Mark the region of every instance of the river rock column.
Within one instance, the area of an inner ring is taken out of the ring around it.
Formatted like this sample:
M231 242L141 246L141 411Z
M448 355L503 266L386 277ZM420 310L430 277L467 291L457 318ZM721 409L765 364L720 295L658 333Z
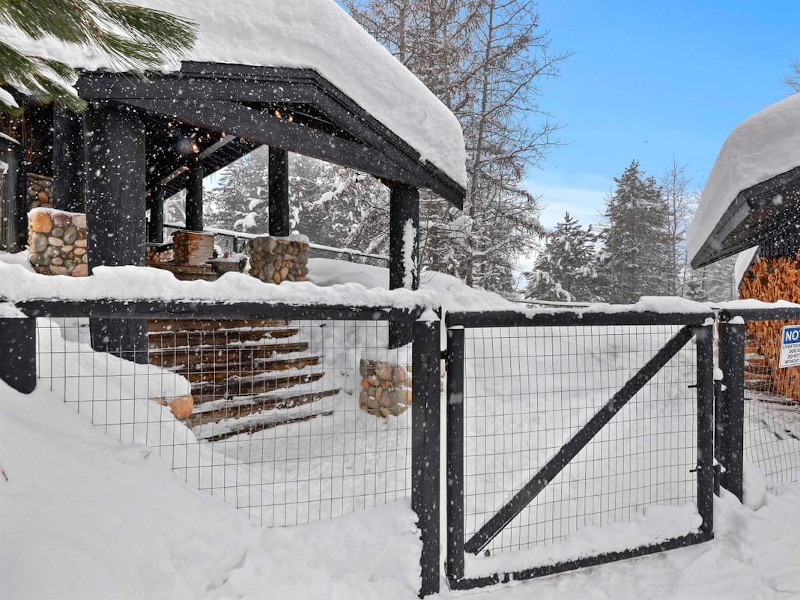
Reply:
M361 358L359 366L359 373L361 377L359 400L360 409L372 415L386 418L391 415L398 416L405 412L410 406L412 402L412 391L410 385L410 378L406 368L389 362L370 360Z
M266 282L279 284L284 281L298 282L308 280L308 239L302 236L276 237L264 236L250 240L250 275Z
M88 275L87 249L87 220L85 214L73 213L46 208L35 208L28 213L28 238L29 262L39 274L64 275L79 277Z

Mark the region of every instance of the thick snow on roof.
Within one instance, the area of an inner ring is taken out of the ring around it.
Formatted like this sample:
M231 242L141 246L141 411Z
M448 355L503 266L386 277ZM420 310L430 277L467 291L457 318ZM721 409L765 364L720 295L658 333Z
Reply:
M332 0L166 0L133 0L134 3L188 18L198 24L198 40L185 59L192 61L309 69L315 70L420 153L422 160L428 160L462 186L466 183L465 154L462 130L456 118L435 95ZM1 27L0 38L23 50L63 61L76 68L119 70L119 66L103 54L93 53L50 39L34 42L18 31ZM165 72L181 69L178 62L163 64Z
M800 94L796 94L770 106L741 123L728 137L721 149L702 194L695 217L690 228L687 240L688 253L691 260L695 257L729 207L741 191L800 166Z
M753 259L759 247L755 246L739 253L735 262L734 271L734 280L737 287L739 286L745 274L753 261Z

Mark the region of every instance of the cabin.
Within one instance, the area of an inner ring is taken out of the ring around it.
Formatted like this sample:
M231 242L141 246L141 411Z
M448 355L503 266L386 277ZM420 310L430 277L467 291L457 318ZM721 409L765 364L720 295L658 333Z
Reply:
M765 109L741 123L729 136L721 150L703 192L688 238L688 249L693 269L705 266L739 253L736 268L740 298L772 302L781 300L800 303L800 143L800 94L796 94ZM800 400L800 368L779 368L781 327L789 323L782 321L764 321L748 324L746 383L749 388Z
M419 193L426 189L460 209L464 200L466 177L463 133L457 119L421 82L331 0L305 0L301 3L260 0L256 10L250 0L204 3L187 0L143 0L139 3L184 17L198 24L197 42L183 59L165 63L159 71L142 74L121 71L108 57L50 40L11 39L16 47L65 62L80 73L73 88L89 104L85 113L77 114L9 89L24 112L21 118L2 120L4 168L3 241L5 251L29 250L31 266L42 275L83 277L99 266L145 265L172 272L179 279L214 279L227 270L242 270L245 261L214 258L215 235L204 220L203 180L261 146L268 147L269 235L249 241L250 274L270 284L291 285L307 278L308 238L290 229L291 193L288 171L289 153L302 154L373 175L390 190L389 288L419 288ZM230 396L235 383L237 397L259 397L313 381L321 375L308 369L319 362L291 324L277 319L241 322L99 319L90 320L92 348L171 369L191 380L195 401L219 402ZM185 228L165 240L164 202L185 190ZM408 323L390 327L389 346L398 347L410 341ZM319 399L284 393L276 405L294 405ZM219 368L209 368L208 355L216 356ZM242 389L242 380L253 381L251 388ZM271 377L281 370L295 375ZM214 418L229 416L224 407ZM186 352L192 345L205 351ZM201 362L206 373L194 372Z

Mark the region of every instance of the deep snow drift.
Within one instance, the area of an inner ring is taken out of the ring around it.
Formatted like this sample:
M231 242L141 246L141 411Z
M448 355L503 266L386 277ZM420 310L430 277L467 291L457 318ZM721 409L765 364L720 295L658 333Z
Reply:
M87 600L106 598L177 600L183 598L313 598L411 600L417 597L419 543L408 503L400 502L309 525L280 529L258 528L240 511L214 497L187 488L146 446L118 445L47 391L25 397L0 384L0 464L9 480L0 477L0 594L4 599ZM539 597L551 599L598 598L717 598L727 600L800 597L800 490L794 488L767 497L766 505L756 512L742 507L728 494L716 503L717 539L708 544L515 585L486 590L468 597L508 599Z

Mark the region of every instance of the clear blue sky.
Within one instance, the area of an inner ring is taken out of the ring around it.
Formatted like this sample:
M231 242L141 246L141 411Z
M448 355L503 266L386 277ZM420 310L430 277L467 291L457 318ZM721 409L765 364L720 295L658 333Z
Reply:
M654 1L538 0L541 24L551 32L552 50L575 53L562 67L561 77L543 84L541 106L553 115L554 120L566 126L558 135L566 144L554 149L539 170L532 170L529 187L549 206L542 213L543 224L551 227L567 209L585 222L595 221L614 177L636 157L649 174L659 175L671 164L673 153L679 162L686 164L695 185L702 186L727 135L741 120L786 96L791 91L784 83L792 60L800 57L800 0L705 1L661 0Z

